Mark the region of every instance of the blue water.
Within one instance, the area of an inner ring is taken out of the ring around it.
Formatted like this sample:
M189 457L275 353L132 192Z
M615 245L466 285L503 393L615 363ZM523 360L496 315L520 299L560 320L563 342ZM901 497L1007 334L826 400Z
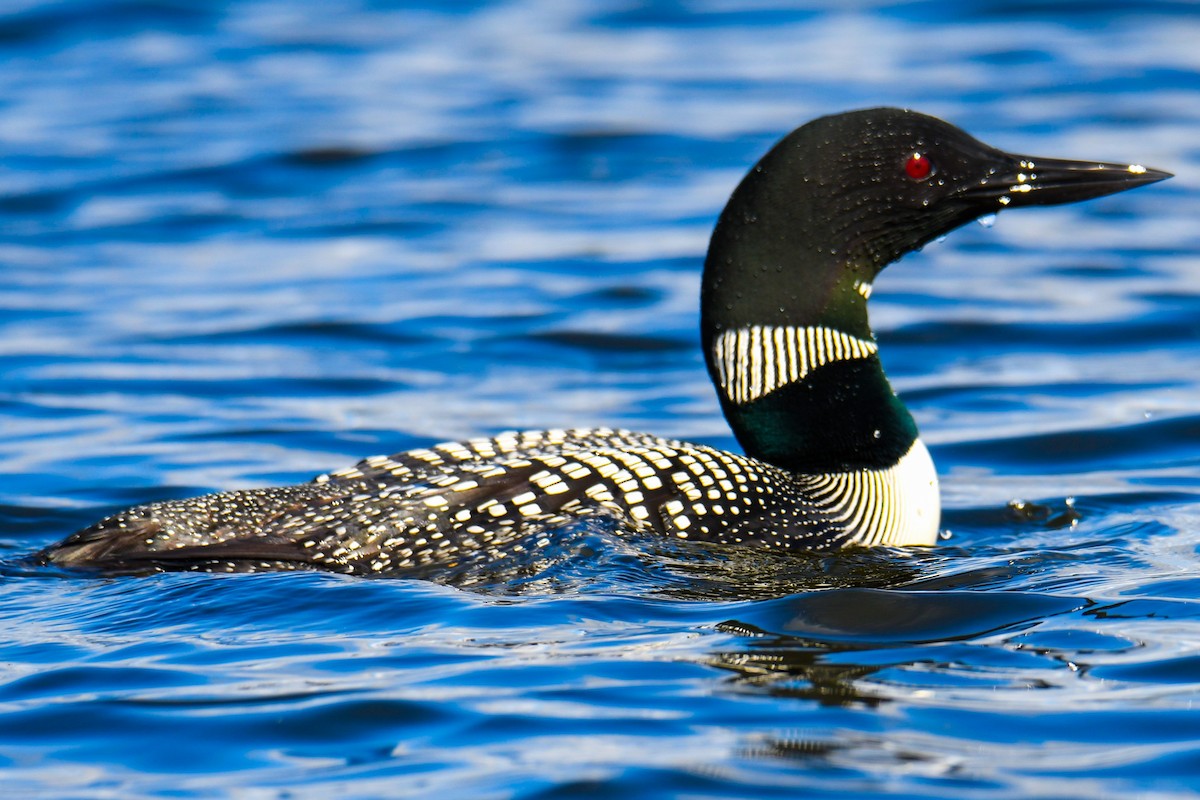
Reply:
M25 798L731 797L1178 798L1200 788L1200 141L1200 8L1189 2L656 2L206 2L182 0L7 2L0 13L0 795ZM1174 181L1082 205L1003 214L991 230L973 224L893 267L877 282L872 314L889 375L916 415L943 479L947 539L939 548L770 558L747 551L645 550L600 524L569 529L544 558L475 575L472 587L311 574L89 578L22 566L21 557L122 506L216 490L297 482L368 455L516 428L611 424L734 448L703 367L696 336L699 270L712 221L744 170L782 133L818 114L879 104L906 105L950 119L994 145L1039 155L1135 161L1176 172Z

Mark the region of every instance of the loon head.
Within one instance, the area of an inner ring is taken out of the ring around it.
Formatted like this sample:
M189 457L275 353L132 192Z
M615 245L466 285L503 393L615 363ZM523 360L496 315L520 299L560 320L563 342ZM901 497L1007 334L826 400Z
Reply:
M844 298L854 305L879 272L891 262L966 223L1009 208L1067 203L1098 197L1166 179L1171 174L1137 165L1031 157L1009 153L985 144L943 120L910 110L878 108L822 117L798 128L774 146L747 174L730 199L714 231L706 264L704 314L717 331L730 325L790 322L836 311ZM720 291L723 286L737 285L732 292Z
M749 454L795 469L833 469L890 463L915 440L916 428L882 376L865 307L875 277L891 262L969 221L1013 207L1067 203L1097 197L1165 179L1170 174L1137 165L1022 156L990 147L945 121L909 110L879 108L821 117L789 133L756 164L733 193L714 230L704 270L701 309L705 357L734 431Z

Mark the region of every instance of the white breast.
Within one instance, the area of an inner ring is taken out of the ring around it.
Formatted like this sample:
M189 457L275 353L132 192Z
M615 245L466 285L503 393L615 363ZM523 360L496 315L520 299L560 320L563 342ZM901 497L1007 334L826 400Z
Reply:
M805 494L828 515L833 523L848 533L847 545L931 545L936 543L940 518L940 501L937 474L932 460L924 444L918 439L896 465L883 469L867 469L802 477Z

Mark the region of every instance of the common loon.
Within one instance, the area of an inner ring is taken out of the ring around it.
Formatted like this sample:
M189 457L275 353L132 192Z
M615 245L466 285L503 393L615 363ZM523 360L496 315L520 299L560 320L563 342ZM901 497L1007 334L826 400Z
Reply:
M701 326L704 355L724 413L746 455L624 430L588 429L511 433L372 458L297 486L226 492L138 506L107 518L36 555L42 563L110 571L319 569L352 574L397 574L474 559L493 559L545 545L551 529L583 515L608 515L630 530L687 540L780 549L831 549L851 545L929 545L937 541L940 512L937 474L910 414L887 382L866 310L874 279L887 264L969 221L1010 207L1059 204L1098 197L1171 177L1143 166L1025 157L991 148L942 120L908 110L878 108L818 118L787 135L751 169L729 199L712 236L702 278Z

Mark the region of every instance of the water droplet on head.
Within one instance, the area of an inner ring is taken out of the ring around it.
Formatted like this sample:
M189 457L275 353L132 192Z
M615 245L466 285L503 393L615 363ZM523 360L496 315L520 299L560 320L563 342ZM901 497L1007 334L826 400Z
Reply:
M977 222L982 226L986 228L990 228L994 226L997 216L994 212L990 214L987 214L978 218Z

